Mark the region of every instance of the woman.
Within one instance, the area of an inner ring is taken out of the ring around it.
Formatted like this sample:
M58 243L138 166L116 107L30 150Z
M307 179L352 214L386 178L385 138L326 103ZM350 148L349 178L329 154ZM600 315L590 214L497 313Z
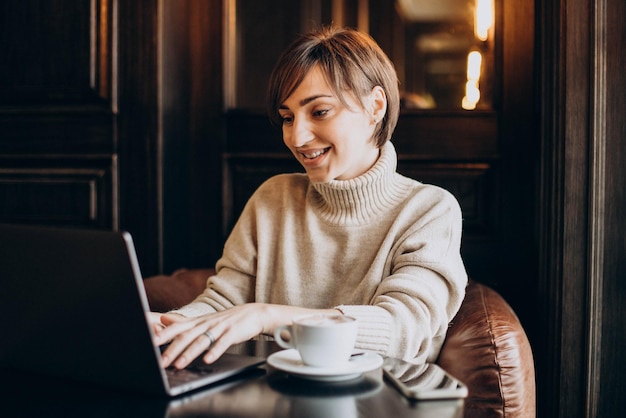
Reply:
M163 354L164 366L184 367L208 349L202 360L210 364L231 346L262 334L273 335L274 329L300 315L311 313L342 313L359 319L357 347L418 362L433 361L437 356L450 321L462 303L467 277L460 255L461 215L457 201L446 191L396 174L397 157L390 139L399 115L398 79L392 64L372 38L355 30L326 28L298 38L280 57L271 76L269 90L270 119L281 126L285 144L304 168L307 174L286 174L272 177L256 191L247 204L226 243L214 277L209 278L206 290L192 303L170 314L154 314L157 345L172 340Z

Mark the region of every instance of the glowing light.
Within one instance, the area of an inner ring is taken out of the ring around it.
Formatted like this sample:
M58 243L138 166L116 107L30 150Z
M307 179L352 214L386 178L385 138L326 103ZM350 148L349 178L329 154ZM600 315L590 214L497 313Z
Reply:
M463 97L461 105L464 110L474 110L480 98L479 82L480 78L482 61L482 56L480 52L476 51L473 51L468 54L467 61L467 80L465 88L465 97Z
M476 0L475 13L475 25L474 29L476 38L482 41L486 41L488 38L490 28L493 26L494 20L494 9L493 0Z
M481 69L482 61L482 56L480 52L476 51L472 51L468 54L467 63L467 80L474 80L478 81L480 78Z

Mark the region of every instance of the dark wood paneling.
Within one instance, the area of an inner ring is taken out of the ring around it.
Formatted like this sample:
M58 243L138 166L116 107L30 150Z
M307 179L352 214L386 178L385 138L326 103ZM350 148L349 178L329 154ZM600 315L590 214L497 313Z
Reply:
M90 45L91 5L89 1L64 0L45 1L21 0L7 0L0 3L0 41L2 48L0 62L0 105L27 105L78 101L82 102L96 96L90 87Z
M75 225L104 228L109 227L113 222L113 200L114 174L116 170L116 161L109 158L95 159L49 159L39 160L27 158L14 158L10 160L0 160L0 201L4 202L0 207L0 222L41 223L57 225Z
M221 184L221 166L220 162L222 90L222 13L220 1L189 0L167 0L162 3L161 68L162 73L160 112L161 116L162 160L160 169L162 180L162 228L163 254L162 269L168 272L181 267L210 267L221 253L222 245L220 231L221 211L220 192Z
M220 254L223 243L220 226L221 216L221 166L220 157L222 130L222 2L199 0L144 0L136 2L119 2L119 107L120 213L120 228L130 231L134 237L143 274L147 276L183 267L211 267Z
M159 91L158 82L158 0L144 0L119 3L118 32L119 30L118 87L119 101L118 142L120 181L120 228L128 231L133 235L143 275L157 274L160 270L162 251L160 219L161 203L159 199L160 175L158 169L160 160L158 98Z
M599 360L592 374L594 385L591 389L593 405L595 405L598 417L620 416L622 409L620 403L626 390L626 380L623 373L626 369L626 357L621 349L626 346L626 248L626 74L626 24L626 2L619 0L609 0L598 5L604 7L598 15L603 19L596 18L595 34L596 74L606 71L604 89L596 97L596 106L604 106L605 113L601 119L595 121L596 141L605 147L604 183L601 188L604 214L602 221L603 230L601 258L602 266L600 289L601 298L593 311L594 319L601 318L595 326L600 338L592 341L592 358Z
M190 153L188 162L190 178L189 215L191 225L190 240L191 253L185 265L195 267L212 266L222 252L223 244L219 226L222 219L221 187L222 173L221 154L223 135L223 122L222 115L224 91L223 82L223 18L222 1L191 0L190 5L189 35L190 45L190 104L189 125Z
M436 112L402 113L392 140L396 146L399 155L410 155L414 158L424 159L453 160L476 160L493 159L499 157L498 125L496 112Z
M406 158L400 157L398 167L400 173L423 183L437 185L451 192L457 199L462 209L463 217L464 235L496 238L494 234L497 229L497 215L493 198L495 194L495 186L494 182L496 174L490 162L478 163L466 163L413 161Z
M178 267L211 266L221 251L221 203L219 199L221 184L220 148L222 105L222 2L198 0L146 0L129 2L113 0L8 0L0 3L0 165L29 161L27 169L44 173L5 187L2 196L7 200L3 219L10 222L32 217L43 223L72 223L56 213L67 212L81 226L98 226L128 230L133 235L143 272L147 275ZM77 174L60 180L59 170L102 170L94 159L119 160L119 166L104 174L107 196L97 194L99 201L88 207L82 178ZM50 202L50 208L40 207L43 195L51 195L51 189L64 191L54 194L60 202ZM81 215L86 211L94 214L94 206L98 215L97 221ZM66 161L53 167L45 165L51 161ZM70 195L76 200L75 207L65 199Z
M486 261L496 266L497 273L485 280L499 290L515 310L533 342L543 323L543 319L538 317L535 303L538 285L536 232L535 228L537 203L535 182L539 149L535 118L537 110L535 99L536 74L534 64L535 33L535 1L498 1L496 28L503 36L496 40L496 54L502 58L496 61L496 72L503 75L502 79L495 83L495 108L499 109L498 130L499 163L498 168L498 208L500 227L498 234L498 246Z
M111 101L114 88L111 82L113 56L110 47L113 22L111 14L112 0L79 1L75 0L34 1L9 0L0 3L0 217L3 222L20 222L70 225L83 227L116 228L118 219L117 198L117 166L114 105Z
M0 154L70 154L74 155L87 154L114 154L113 132L114 116L109 108L87 104L83 106L62 107L52 106L43 108L22 106L5 109L0 108Z
M286 147L282 140L282 133L280 129L272 126L266 113L259 112L251 112L247 111L231 110L224 115L224 121L225 135L224 139L223 152L227 154L246 153L283 153L288 152Z
M616 417L622 414L621 401L625 388L623 373L626 368L626 361L620 349L625 344L626 252L626 192L626 142L625 59L626 37L625 26L626 12L623 0L562 0L556 2L540 0L538 56L540 60L541 143L540 210L538 219L540 274L539 300L540 314L546 320L536 346L539 409L542 417Z

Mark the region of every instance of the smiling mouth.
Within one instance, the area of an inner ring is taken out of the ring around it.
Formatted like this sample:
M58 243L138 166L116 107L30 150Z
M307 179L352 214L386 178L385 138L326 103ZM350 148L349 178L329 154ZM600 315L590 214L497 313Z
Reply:
M330 147L324 149L308 152L300 152L301 155L306 159L314 159L324 154L329 150L330 150Z

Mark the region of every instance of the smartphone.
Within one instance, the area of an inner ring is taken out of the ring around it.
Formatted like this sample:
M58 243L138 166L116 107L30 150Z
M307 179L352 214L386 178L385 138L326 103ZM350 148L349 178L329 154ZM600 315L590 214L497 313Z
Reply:
M383 376L406 397L412 400L424 400L459 399L467 397L468 391L467 387L460 381L451 375L435 363L414 364L400 359L386 357L384 360L383 367Z

